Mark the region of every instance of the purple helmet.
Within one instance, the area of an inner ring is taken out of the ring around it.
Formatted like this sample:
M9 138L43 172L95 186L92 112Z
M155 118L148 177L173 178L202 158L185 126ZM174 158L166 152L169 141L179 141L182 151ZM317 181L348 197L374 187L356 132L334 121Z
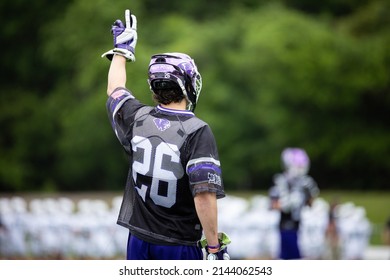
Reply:
M202 85L202 81L200 73L198 71L194 61L191 57L183 53L164 53L160 54L152 55L149 66L148 77L148 82L152 91L160 89L170 89L177 86L182 90L183 94L188 102L188 110L194 111L199 97Z
M304 149L298 148L287 148L285 149L284 149L281 156L282 160L283 166L287 172L288 173L293 176L304 175L308 172L310 164L310 160L307 154Z

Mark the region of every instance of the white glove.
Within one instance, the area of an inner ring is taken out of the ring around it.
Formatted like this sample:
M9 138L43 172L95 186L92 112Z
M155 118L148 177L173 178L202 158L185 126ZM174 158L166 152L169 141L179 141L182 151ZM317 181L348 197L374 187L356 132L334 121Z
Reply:
M102 53L102 57L106 57L111 61L114 54L123 56L129 61L135 61L135 49L137 42L138 37L137 32L137 20L135 16L131 14L129 9L125 10L125 15L126 27L121 20L117 19L112 26L111 31L113 35L114 45L114 49L108 51L103 54Z

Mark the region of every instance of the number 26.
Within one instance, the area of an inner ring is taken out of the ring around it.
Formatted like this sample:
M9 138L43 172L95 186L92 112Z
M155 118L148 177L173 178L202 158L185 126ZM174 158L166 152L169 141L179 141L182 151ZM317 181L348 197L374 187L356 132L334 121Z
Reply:
M176 202L177 184L177 180L183 176L183 168L181 167L178 147L175 145L162 142L157 145L155 149L154 159L153 156L153 143L147 138L139 136L135 136L132 140L132 146L134 159L133 166L133 178L136 183L137 175L138 174L152 177L152 182L150 188L150 196L154 203L157 205L169 208L173 206ZM143 185L139 188L136 188L139 194L145 202L148 186ZM159 190L160 182L163 181L167 183L167 195L160 195ZM167 170L162 167L165 162L170 157L169 166L176 166L171 170Z

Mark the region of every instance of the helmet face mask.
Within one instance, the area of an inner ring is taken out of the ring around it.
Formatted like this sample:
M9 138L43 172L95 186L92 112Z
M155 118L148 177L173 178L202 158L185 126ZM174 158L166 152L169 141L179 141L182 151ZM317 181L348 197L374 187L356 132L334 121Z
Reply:
M188 103L187 109L194 111L201 90L202 84L201 76L193 60L188 55L181 53L165 53L161 54L157 54L152 56L149 66L148 77L148 82L152 91L156 93L157 90L169 90L174 88L174 84L180 88Z

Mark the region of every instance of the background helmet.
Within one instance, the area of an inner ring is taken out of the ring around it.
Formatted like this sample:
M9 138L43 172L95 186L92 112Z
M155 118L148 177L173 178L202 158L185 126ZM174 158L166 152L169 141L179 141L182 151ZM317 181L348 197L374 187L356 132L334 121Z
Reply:
M281 157L283 166L286 172L293 177L296 176L306 175L308 173L310 165L310 160L307 154L304 149L298 148L287 148L283 150Z
M164 53L160 54L152 55L149 66L148 75L148 82L152 91L158 90L171 89L179 86L188 103L188 110L194 111L198 100L202 85L202 81L200 73L198 71L194 61L191 57L183 53Z

